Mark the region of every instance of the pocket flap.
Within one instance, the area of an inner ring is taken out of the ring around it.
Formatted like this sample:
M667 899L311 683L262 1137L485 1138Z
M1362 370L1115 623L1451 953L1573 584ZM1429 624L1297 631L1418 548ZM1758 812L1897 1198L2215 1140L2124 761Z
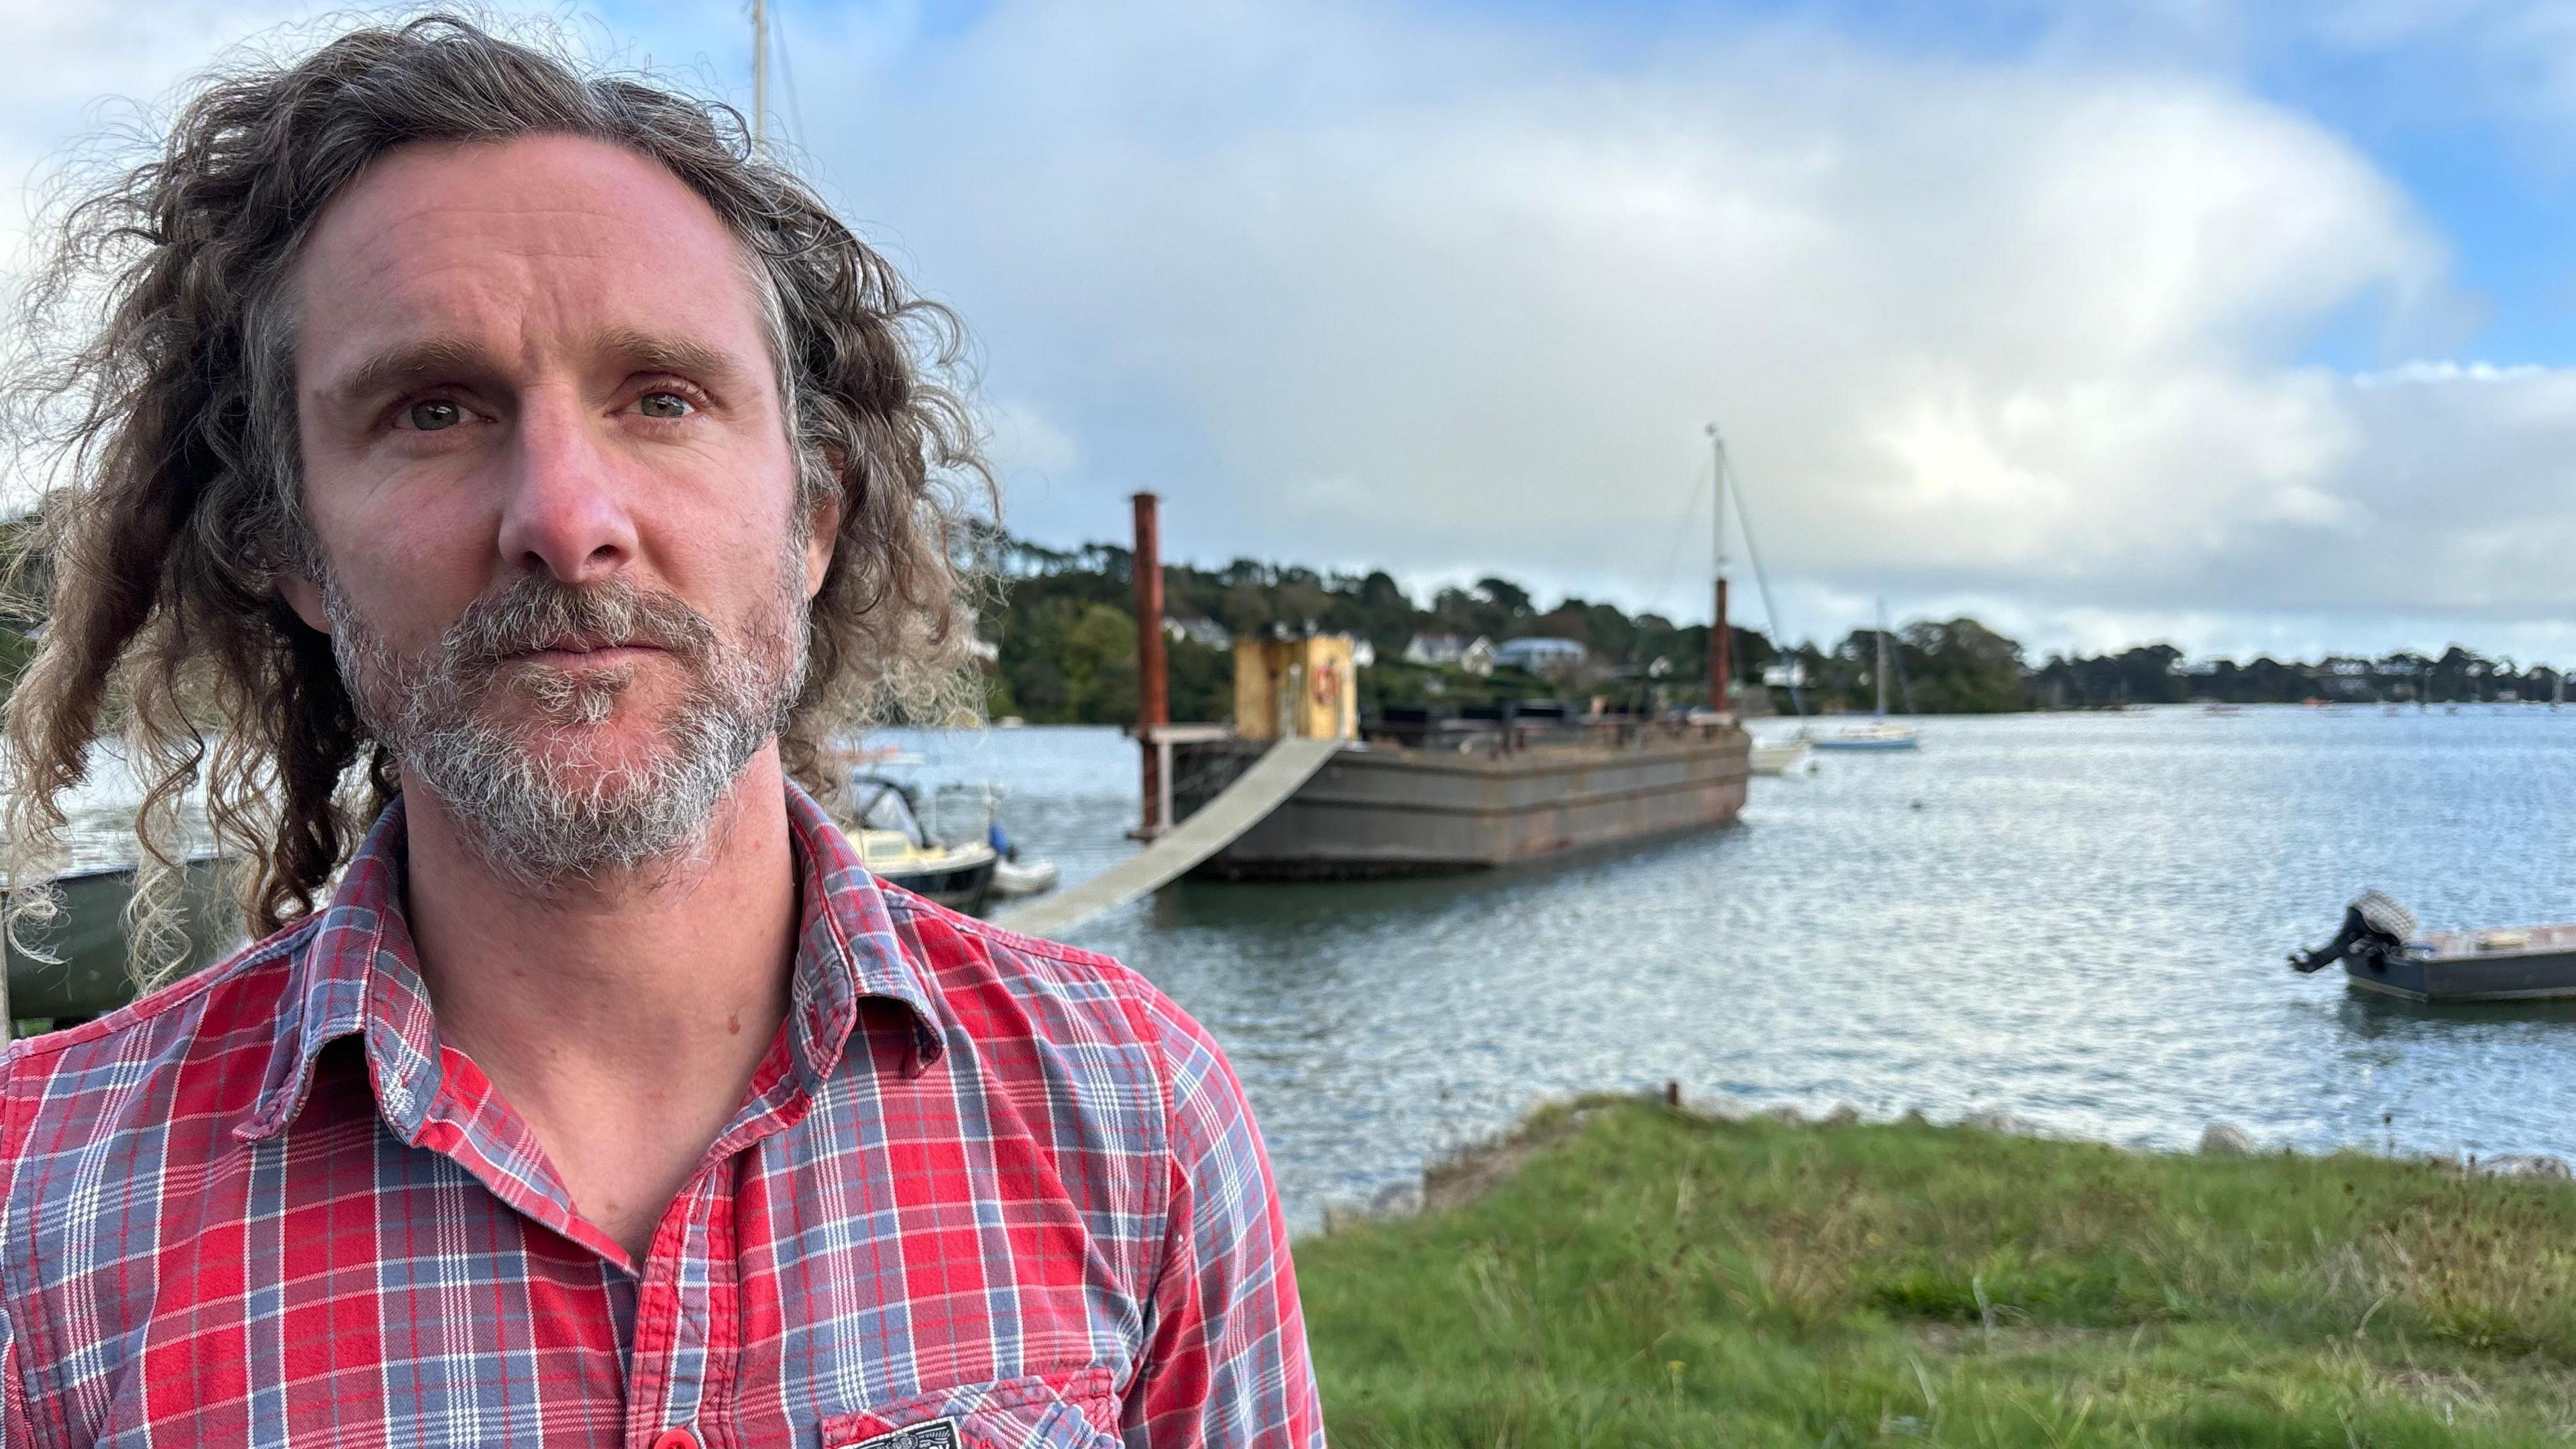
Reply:
M825 1418L821 1424L821 1449L1115 1449L1117 1415L1110 1370L1095 1366L1064 1373L1031 1375L1005 1380L944 1388Z

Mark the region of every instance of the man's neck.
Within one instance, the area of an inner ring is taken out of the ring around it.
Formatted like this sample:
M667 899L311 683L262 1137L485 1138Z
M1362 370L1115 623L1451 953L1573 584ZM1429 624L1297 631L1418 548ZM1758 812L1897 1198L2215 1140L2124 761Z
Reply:
M775 746L749 763L709 825L708 846L688 859L532 894L489 869L443 804L418 787L407 788L407 916L442 1039L473 1059L537 1135L583 1215L625 1244L639 1265L664 1210L737 1108L786 1011L799 911L797 868Z

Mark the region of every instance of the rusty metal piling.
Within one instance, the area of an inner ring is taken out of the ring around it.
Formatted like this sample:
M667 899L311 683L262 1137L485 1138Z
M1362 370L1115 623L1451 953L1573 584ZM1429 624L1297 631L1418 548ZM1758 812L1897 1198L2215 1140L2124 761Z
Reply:
M1135 539L1131 564L1138 643L1139 694L1135 736L1140 744L1142 820L1138 835L1149 840L1169 828L1170 822L1162 818L1164 793L1162 754L1155 733L1169 723L1167 656L1163 626L1164 592L1159 553L1158 495L1141 491L1133 496Z

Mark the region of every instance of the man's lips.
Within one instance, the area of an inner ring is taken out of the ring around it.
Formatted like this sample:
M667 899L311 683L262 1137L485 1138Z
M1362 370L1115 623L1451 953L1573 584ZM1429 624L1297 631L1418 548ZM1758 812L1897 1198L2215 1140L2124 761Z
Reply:
M652 645L621 643L597 645L565 644L520 652L509 657L507 662L537 664L557 668L606 668L632 664L667 651Z

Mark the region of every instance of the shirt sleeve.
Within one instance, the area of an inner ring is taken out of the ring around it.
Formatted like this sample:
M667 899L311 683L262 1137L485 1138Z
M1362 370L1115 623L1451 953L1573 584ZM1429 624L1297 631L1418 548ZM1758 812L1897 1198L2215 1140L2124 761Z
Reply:
M1154 1291L1146 1362L1124 1406L1124 1440L1129 1449L1237 1449L1320 1449L1325 1439L1284 1221L1268 1160L1240 1085L1219 1048L1199 1025L1158 993L1150 993L1143 1010L1165 1064L1169 1110L1169 1200L1164 1264Z

